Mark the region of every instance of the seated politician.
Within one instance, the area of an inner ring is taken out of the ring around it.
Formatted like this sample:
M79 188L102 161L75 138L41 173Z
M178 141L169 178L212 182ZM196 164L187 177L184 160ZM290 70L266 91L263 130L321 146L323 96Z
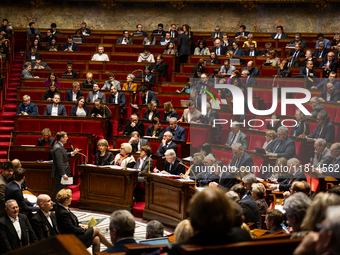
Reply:
M173 137L174 140L178 140L185 141L186 135L186 130L178 125L177 122L177 118L173 118L175 117L171 118L170 117L169 124L170 126L166 128L166 131L168 131L172 133Z
M67 68L67 72L64 72L63 75L67 75L72 76L72 79L78 79L78 75L76 71L75 73L73 70L73 65L72 63L68 63Z
M223 168L224 165L222 161L218 160L216 160L213 165L213 166L215 170L214 172L217 177L219 178L214 181L209 182L209 187L216 187L228 190L233 186L236 181L236 179L229 171L225 171Z
M329 115L328 114L325 110L321 110L317 115L317 126L313 132L311 134L307 135L307 138L317 139L318 138L322 138L326 140L326 142L330 143L334 143L335 139L335 128L333 124L329 119Z
M89 116L93 117L106 118L110 119L111 117L111 113L109 109L106 105L104 105L103 101L99 98L94 101L94 104L91 109L89 113Z
M118 104L120 108L120 112L121 116L119 116L120 121L120 125L123 125L124 123L124 118L126 103L126 97L124 93L118 91L118 86L116 85L112 85L110 91L111 93L107 102L108 103Z
M181 119L180 117L179 122L184 122L188 123L192 122L194 123L200 121L202 116L200 111L196 109L196 104L194 101L190 101L187 109L185 109L183 113Z
M231 146L236 143L241 143L244 149L247 149L248 147L247 140L247 136L241 131L240 130L240 126L239 124L235 124L233 123L230 128L231 132L229 134L227 142L225 145L230 146Z
M305 135L309 135L310 131L309 125L306 120L306 115L299 109L297 109L295 114L295 118L297 122L297 125L292 128L290 135L297 136L299 136L303 134Z
M122 143L120 148L120 152L121 153L117 154L112 163L113 165L120 166L124 168L126 167L131 168L133 168L136 162L135 161L134 157L131 155L132 151L132 146L128 143Z
M128 91L132 91L136 92L137 90L137 83L133 83L133 81L135 78L136 77L132 74L128 74L126 80L127 82L123 84L122 90Z
M276 184L283 181L283 180L291 177L287 171L284 171L287 166L287 164L288 160L284 157L279 157L281 158L277 158L275 164L274 168L269 171L268 172L264 179L266 181L269 183L273 183ZM266 183L266 187L270 187L270 185Z
M159 138L163 138L164 133L164 129L161 125L159 118L155 117L152 121L152 125L149 126L146 131L146 136L154 137Z
M322 102L335 102L339 103L340 101L340 95L338 91L334 89L334 87L333 83L330 82L326 84L326 89L323 90L319 97L319 100Z
M139 122L139 118L138 118L137 114L131 114L130 119L130 123L126 124L125 128L123 132L123 135L131 135L132 132L136 131L141 135L139 136L144 136L144 134L145 128L143 123Z
M159 147L156 153L156 155L159 155L164 156L164 154L168 149L172 149L176 152L178 148L177 144L174 142L173 141L173 135L170 131L166 131L163 136L162 142Z
M56 141L56 139L52 137L50 136L52 136L51 132L49 128L44 128L41 133L42 133L42 138L40 138L39 137L37 146L52 147Z
M329 165L333 161L330 149L325 145L327 145L326 140L322 139L323 138L319 138L315 140L314 145L314 157L311 163L311 164L316 170L324 168L324 167Z
M283 218L283 214L280 210L274 209L270 209L272 210L268 210L265 217L265 221L266 227L268 230L261 236L264 236L275 233L283 230L282 229L281 223L283 222L284 216Z
M115 76L114 73L110 72L107 75L107 79L109 79L105 81L104 86L100 89L103 90L107 90L111 89L113 85L117 85L118 90L121 90L121 86L119 81L115 80Z
M44 115L57 116L67 116L67 114L65 106L61 105L60 102L60 96L59 94L55 94L52 100L54 102L51 104L46 106L45 110Z
M88 249L92 244L92 250L93 254L94 254L100 251L100 243L104 244L108 248L112 246L112 245L105 237L97 227L90 227L87 225L79 224L77 217L70 211L69 206L72 201L72 193L70 189L61 189L57 194L56 198L58 202L56 213L57 222L60 230L60 234L74 234Z
M158 104L156 105L161 105L159 100L156 95L154 91L150 90L148 90L146 86L142 86L138 88L138 92L141 97L142 104L144 105L148 104L152 101L154 101Z
M153 161L151 158L152 151L150 146L146 145L140 147L140 157L138 158L136 163L134 167L136 170L137 168L139 172L138 179L138 183L142 183L144 182L144 178L141 173L142 172L152 172L153 170Z
M274 130L276 133L278 129L281 125L282 126L281 122L280 118L281 119L280 115L276 113L273 113L271 117L271 121L267 123L266 128L268 130Z
M171 102L169 101L167 102L165 102L163 106L164 106L164 115L162 120L165 121L169 121L170 119L170 118L174 117L178 119L179 119L179 116L177 112L175 111L173 106Z
M277 133L273 130L267 130L266 133L265 138L266 136L266 140L263 145L262 148L266 150L271 143L277 138Z
M148 140L146 139L142 139L137 131L135 131L131 133L131 140L130 138L129 143L132 147L132 152L137 153L139 153L141 147L146 145L150 147L151 147Z
M155 118L155 117L160 118L160 113L157 109L157 105L156 101L150 101L148 105L148 109L144 112L143 119L144 120L151 120Z
M112 152L110 152L108 151L109 147L108 141L104 139L100 139L97 143L98 149L95 156L95 165L110 165L110 163L114 160Z
M184 179L194 178L195 174L197 176L200 172L201 171L203 166L204 166L203 162L205 157L202 153L197 153L193 154L193 159L192 164L188 170L187 170L185 174L181 174L181 178Z
M205 187L203 186L209 185L210 182L218 182L220 176L216 174L216 169L215 165L214 165L216 161L215 157L211 155L206 155L203 162L204 166L199 174L195 177L191 177L192 180L197 180L198 183L200 187Z
M176 156L176 152L172 149L169 149L164 153L165 157L164 169L161 171L156 168L152 171L157 173L168 174L177 175L184 174L186 170L184 163Z
M98 83L94 80L93 79L93 74L91 72L87 72L89 73L86 73L86 81L85 79L82 83L82 86L80 86L84 89L89 89L93 88L93 85Z
M55 94L58 94L60 98L61 101L62 99L61 92L57 90L57 87L55 82L51 82L49 86L49 90L45 91L45 92L41 100L53 101L52 100Z
M78 97L76 104L72 106L70 112L70 116L75 116L84 117L89 116L90 111L87 105L86 104L86 100L84 96L79 96L81 97Z
M80 89L80 84L78 82L74 82L72 85L72 89L71 89L66 92L65 101L77 101L77 99L81 96L83 96L83 92Z
M233 154L233 156L230 164L229 167L234 168L237 170L236 177L241 177L241 178L248 173L253 172L252 168L254 164L252 158L248 153L244 151L243 145L240 143L235 143L231 146Z
M266 214L268 207L268 205L265 199L266 189L266 187L261 183L253 183L251 186L251 195L258 207L261 215L264 214Z
M38 108L36 104L30 102L30 96L28 95L24 95L22 100L22 104L20 104L18 108L17 115L39 115Z
M279 157L284 157L288 159L296 157L295 148L295 143L288 135L288 128L283 126L279 127L277 132L278 138L275 139L269 146L266 151L266 154L270 156Z

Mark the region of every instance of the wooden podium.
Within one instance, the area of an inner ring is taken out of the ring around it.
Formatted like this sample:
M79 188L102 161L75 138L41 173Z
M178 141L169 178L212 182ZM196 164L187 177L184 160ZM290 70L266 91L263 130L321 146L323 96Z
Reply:
M194 181L187 181L183 182L178 180L155 175L153 174L143 173L145 181L145 208L143 214L143 218L149 220L157 220L168 226L175 228L179 222L187 218L187 212L188 202L192 195L192 191L190 191L190 187L194 186Z
M79 209L86 209L109 212L111 213L116 210L125 209L131 212L133 207L133 195L138 179L138 171L114 169L106 167L88 166L80 165L78 168L80 175L81 182L80 189L81 194L79 204Z

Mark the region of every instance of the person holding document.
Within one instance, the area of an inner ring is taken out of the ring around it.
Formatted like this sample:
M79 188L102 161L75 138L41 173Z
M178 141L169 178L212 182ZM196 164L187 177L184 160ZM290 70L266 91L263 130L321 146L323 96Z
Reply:
M164 164L164 169L165 170L161 171L156 168L152 172L164 174L169 174L176 175L185 174L185 166L183 162L176 156L176 152L172 149L168 149L165 153L164 155L166 160Z
M76 149L72 152L68 153L64 147L64 144L67 142L68 138L67 133L63 131L61 131L56 134L57 140L57 142L55 143L51 152L53 161L51 176L56 179L56 182L55 197L60 190L65 188L67 186L61 183L61 179L67 181L69 176L71 172L69 162L69 157L71 157L78 153L79 149Z

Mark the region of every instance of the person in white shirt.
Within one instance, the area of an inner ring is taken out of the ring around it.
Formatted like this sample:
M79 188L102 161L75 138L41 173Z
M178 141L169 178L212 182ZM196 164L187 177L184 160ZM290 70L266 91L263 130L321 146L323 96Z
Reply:
M94 55L93 56L91 61L110 61L108 55L106 54L104 54L104 48L103 46L99 46L98 49L98 53Z

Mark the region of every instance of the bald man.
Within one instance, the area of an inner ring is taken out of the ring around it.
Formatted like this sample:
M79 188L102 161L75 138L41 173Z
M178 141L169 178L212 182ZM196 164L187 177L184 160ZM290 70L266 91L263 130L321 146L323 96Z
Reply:
M323 77L324 77L328 78L330 73L332 71L336 73L337 71L338 66L338 62L334 57L334 52L329 52L326 58L323 58L322 62L320 63L319 68L322 68L323 70Z
M49 211L53 209L53 202L50 197L51 196L44 194L42 194L38 196L37 200L37 204L39 208L38 212L32 217L31 221L31 225L38 239L39 240L40 240L59 234L59 232L57 226L57 221L56 217L53 212Z
M252 61L250 61L246 64L248 65L241 70L248 70L250 74L251 77L256 76L260 76L259 70L254 67L254 62Z

